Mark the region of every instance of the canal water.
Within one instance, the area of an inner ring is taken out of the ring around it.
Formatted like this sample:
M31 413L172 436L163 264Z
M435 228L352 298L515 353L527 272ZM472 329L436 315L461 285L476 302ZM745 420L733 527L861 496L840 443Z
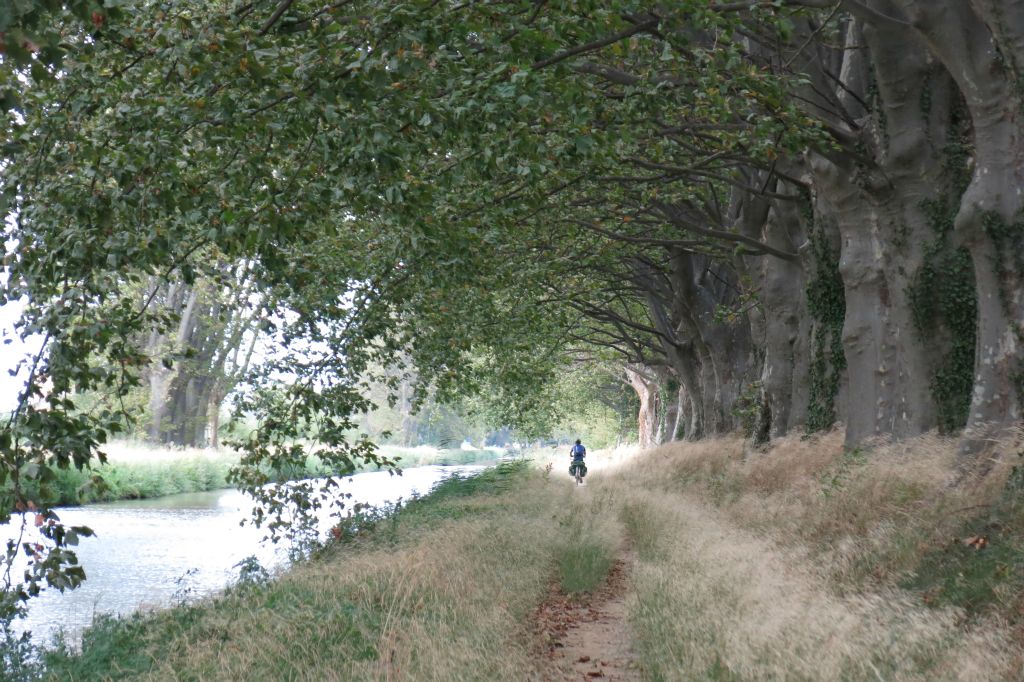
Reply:
M19 624L19 630L31 630L35 643L47 645L61 629L73 639L99 613L128 614L140 608L161 607L216 592L238 578L238 562L253 555L270 571L287 563L287 547L260 541L265 531L238 523L249 516L252 506L250 499L234 489L208 492L183 494L147 500L132 500L61 509L57 511L65 525L86 525L96 532L96 537L83 539L76 551L88 577L81 587L62 594L52 589L31 600L28 618ZM359 502L377 506L428 493L436 483L454 474L471 475L486 467L479 465L429 466L406 469L400 477L384 471L356 474L342 484L342 491L352 495L346 506ZM326 532L330 524L326 517L321 531Z

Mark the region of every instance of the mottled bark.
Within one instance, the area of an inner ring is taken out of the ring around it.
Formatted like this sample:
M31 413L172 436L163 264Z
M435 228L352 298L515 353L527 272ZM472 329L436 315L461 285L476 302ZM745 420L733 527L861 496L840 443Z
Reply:
M763 364L760 378L763 395L763 409L766 413L762 427L768 437L778 437L803 424L806 413L807 389L807 340L802 333L800 321L806 310L806 287L802 262L763 258L759 270L759 302L764 319L763 336L759 339L763 352ZM765 223L764 238L779 249L795 252L806 239L798 204L794 202L779 201L774 203Z
M749 379L751 356L750 327L739 320L722 319L719 308L728 309L735 305L740 293L738 278L734 270L705 256L687 253L676 253L672 261L672 282L675 293L673 304L673 317L678 320L678 333L692 341L700 372L700 396L703 401L704 429L707 434L731 431L737 425L732 409L744 385Z
M635 364L625 366L625 371L628 383L637 394L640 404L638 415L638 440L641 448L648 448L660 444L659 424L662 420L659 415L660 389L656 374L650 368Z
M680 385L675 391L671 391L667 393L667 403L665 407L664 414L665 431L663 442L674 441L678 439L681 431L685 425L685 419L686 407L688 400L685 391Z
M197 311L198 296L196 291L180 283L170 283L166 285L155 285L166 289L161 296L159 291L154 299L165 309L179 312L178 323L175 334L169 339L163 334L156 331L151 332L146 344L146 354L154 359L148 371L149 395L149 421L146 428L148 438L154 442L164 442L168 416L170 393L176 370L164 364L164 360L170 353L179 351L188 338L194 328Z
M862 33L869 49L878 88L875 115L858 121L862 152L868 156L858 159L851 155L813 158L814 185L826 211L833 215L841 237L840 270L844 286L846 311L843 329L843 349L848 368L848 397L843 415L849 445L880 435L903 437L920 434L936 425L936 411L929 384L933 369L929 345L915 329L909 285L923 261L924 245L934 238L922 208L922 201L933 198L935 188L945 186L938 146L945 142L950 104L946 73L935 67L923 44L907 31L887 26L867 26ZM939 114L921 110L926 88L933 101L932 106Z
M681 392L684 396L682 412L686 420L685 437L688 441L702 438L705 434L704 408L705 404L701 396L700 363L691 339L680 337L679 325L671 319L665 301L672 298L672 290L667 286L658 286L658 276L642 265L637 280L646 289L646 300L650 317L654 326L659 331L659 337L665 357L681 387Z
M179 282L165 285L166 291L154 299L155 303L178 317L177 328L171 337L155 331L147 339L146 350L153 361L148 371L149 394L149 420L146 434L152 441L187 446L216 445L219 438L219 411L221 403L248 368L255 348L256 337L255 322L260 314L260 309L250 307L249 300L252 290L245 264L237 267L224 266L227 273L236 275L235 286L229 289L201 280L191 287ZM169 367L165 360L173 360Z
M899 4L955 80L964 97L973 124L975 155L972 179L961 201L955 224L958 241L968 249L973 261L978 297L978 326L975 383L967 425L968 436L963 453L977 452L989 438L1018 423L1022 416L1021 384L1024 365L1024 299L1024 264L1021 259L1024 201L1024 139L1021 83L1024 76L1024 2L1017 0L902 0Z

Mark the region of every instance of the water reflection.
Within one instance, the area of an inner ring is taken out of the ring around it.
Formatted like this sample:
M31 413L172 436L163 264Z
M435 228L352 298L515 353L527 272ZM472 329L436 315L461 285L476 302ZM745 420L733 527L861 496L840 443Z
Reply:
M237 577L238 569L233 566L252 554L267 568L280 567L286 560L286 548L261 542L263 531L238 524L251 510L251 500L236 490L183 494L148 500L123 501L59 510L62 521L68 525L87 525L96 532L97 538L83 539L76 552L89 577L81 588L62 594L51 589L32 600L28 617L19 628L32 630L35 641L46 644L60 628L74 634L90 623L95 613L129 613L140 607L168 605L186 597L195 597L217 591ZM341 490L352 494L352 501L377 505L428 492L436 482L454 473L467 474L483 470L481 465L417 467L405 470L401 477L378 471L359 474L344 482Z

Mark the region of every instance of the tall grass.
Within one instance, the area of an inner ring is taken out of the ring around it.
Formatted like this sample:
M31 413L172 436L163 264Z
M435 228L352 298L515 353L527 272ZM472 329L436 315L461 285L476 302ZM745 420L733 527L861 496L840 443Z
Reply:
M43 488L30 489L27 495L50 505L73 505L127 499L142 499L180 493L214 490L227 487L226 475L238 459L230 454L213 451L187 450L169 450L154 457L152 449L138 449L138 458L122 457L111 457L108 462L86 470L71 468L57 471L55 479ZM118 453L123 455L129 448L123 448Z
M573 487L562 467L543 469L563 457L537 458L530 472L519 462L476 478L445 483L433 495L412 502L395 516L357 518L335 548L271 581L231 590L220 598L185 607L100 623L86 637L81 655L58 651L47 657L52 680L135 679L511 680L542 679L546 672L530 620L553 580L567 593L597 591L616 559L628 557L628 630L644 680L1006 680L1024 679L1024 644L1019 637L1024 589L1024 471L1014 442L1001 443L975 472L957 468L954 442L934 436L854 451L844 451L840 432L807 439L782 439L766 451L750 451L738 437L666 446L631 457L594 453L587 487ZM962 540L985 535L987 549L968 547Z
M631 617L647 680L704 679L997 680L1021 678L1022 645L1007 623L1021 607L1020 577L1007 567L1022 565L1023 551L1019 510L1006 516L1005 491L1015 444L1003 443L977 475L965 477L955 466L955 443L933 436L851 452L843 450L840 432L807 439L783 439L767 452L749 451L739 438L671 445L645 453L633 464L598 483L612 494L627 497L618 513L636 550ZM959 541L966 535L996 532L993 522L1000 528L998 551L968 549Z
M559 521L566 518L568 487L559 488L520 465L503 466L477 477L444 483L434 494L413 502L373 532L355 534L316 560L298 566L273 581L233 589L215 600L120 620L104 620L86 634L80 654L60 650L47 656L50 679L59 680L299 680L525 680L540 675L528 623L530 615L546 594L561 537Z
M562 522L561 541L556 554L559 584L563 592L570 595L595 592L605 581L619 551L621 532L613 522L612 516L606 512L607 498L576 495L569 507L568 517Z

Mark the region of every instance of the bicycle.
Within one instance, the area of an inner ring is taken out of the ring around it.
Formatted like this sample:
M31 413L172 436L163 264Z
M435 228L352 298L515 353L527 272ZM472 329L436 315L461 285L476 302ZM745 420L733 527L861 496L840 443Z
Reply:
M582 460L574 460L570 466L569 472L571 476L573 476L577 486L582 485L585 476L587 472L586 466Z

